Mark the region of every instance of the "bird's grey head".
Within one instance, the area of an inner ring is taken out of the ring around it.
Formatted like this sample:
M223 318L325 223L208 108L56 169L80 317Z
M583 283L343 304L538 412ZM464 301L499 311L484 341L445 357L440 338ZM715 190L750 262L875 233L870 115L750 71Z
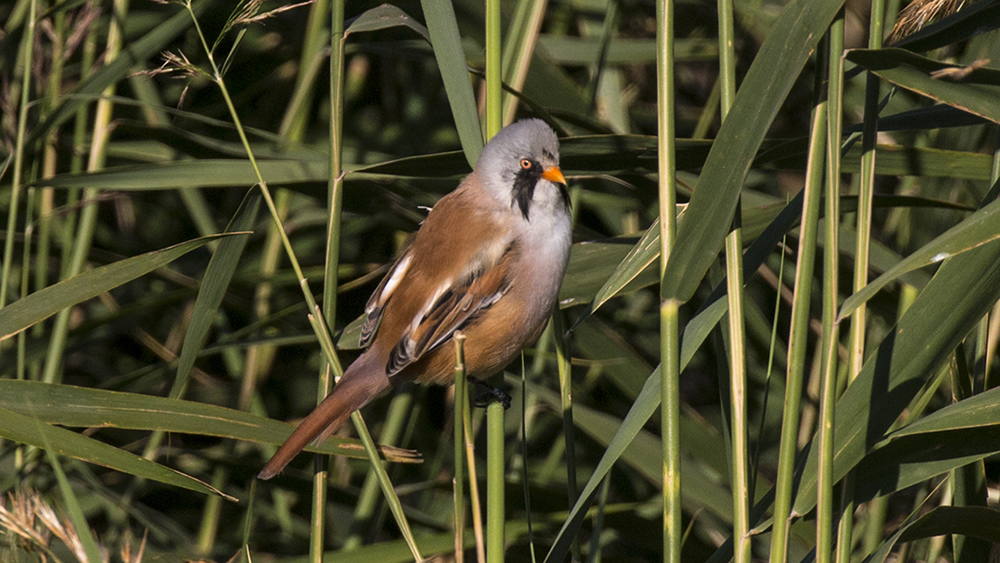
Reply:
M568 209L568 195L559 167L559 143L555 132L541 119L526 119L509 125L496 134L485 146L476 164L476 168L488 191L503 201L518 207L525 220L529 220L532 208L539 205L558 210Z

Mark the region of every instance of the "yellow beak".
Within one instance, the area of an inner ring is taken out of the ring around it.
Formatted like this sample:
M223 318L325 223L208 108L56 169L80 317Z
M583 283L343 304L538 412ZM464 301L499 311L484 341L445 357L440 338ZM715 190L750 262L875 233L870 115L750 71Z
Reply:
M563 174L558 166L554 166L545 170L541 175L541 177L549 181L565 185L568 184Z

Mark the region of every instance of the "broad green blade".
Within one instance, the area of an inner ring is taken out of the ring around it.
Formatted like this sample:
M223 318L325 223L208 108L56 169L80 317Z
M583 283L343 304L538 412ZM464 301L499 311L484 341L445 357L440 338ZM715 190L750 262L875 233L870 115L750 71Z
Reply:
M1000 123L1000 71L986 68L968 69L958 66L939 62L902 49L882 49L878 50L852 50L845 55L848 60L892 83L940 102L963 110L991 121Z
M422 0L421 4L435 55L467 162L469 166L474 166L484 145L482 131L473 93L454 9L451 1L441 0Z
M1000 298L1000 242L991 242L950 258L945 262L890 333L870 354L856 380L849 386L836 405L834 457L835 478L839 479L858 464L867 452L883 439L883 435L923 386L985 314ZM801 475L794 507L795 513L804 514L814 506L816 501L816 448L809 448L809 458Z
M1000 426L1000 388L994 388L945 407L926 416L894 432L887 438L891 441L907 437L917 437L928 434L965 429L979 429Z
M769 127L806 62L843 3L839 0L794 0L787 5L769 33L749 70L717 135L685 214L679 221L675 247L666 266L661 296L685 302L689 300L722 247L723 241L730 228L745 177Z
M279 445L289 436L293 428L287 424L236 410L202 403L140 394L109 391L67 385L15 380L0 380L0 408L45 423L73 427L105 427L193 434ZM320 453L367 459L359 440L332 437L317 446L310 444L305 450ZM420 461L418 453L400 448L379 447L385 458L390 461L411 463Z
M13 441L34 446L56 454L74 458L113 469L120 472L207 494L217 494L231 500L235 499L194 478L146 459L69 430L49 425L37 418L0 407L0 436ZM31 410L35 405L30 403L30 397L5 394L5 400L16 399L23 409Z
M587 314L591 314L599 308L607 301L619 293L628 285L653 266L658 260L660 253L659 219L656 219L601 288L594 297L588 309ZM653 283L657 281L655 275L647 283Z
M570 260L559 295L560 307L566 307L591 301L596 293L617 270L616 266L627 256L637 243L635 237L616 237L618 238L589 241L573 245ZM655 282L655 276L647 276L639 280L641 284L646 285ZM638 272L635 277L640 277Z
M956 255L1000 238L1000 200L995 200L934 239L881 275L862 289L845 300L840 312L838 322L848 316L883 287L903 274L930 264L939 262Z
M183 342L174 383L170 395L179 399L187 385L188 378L198 353L204 344L238 264L249 237L224 237L214 252L203 277ZM255 188L250 190L225 231L229 232L252 231L261 200L260 192Z
M38 291L14 302L0 310L0 340L7 338L64 309L120 286L165 265L212 240L228 236L244 236L248 233L231 233L227 235L216 235L197 239L96 268Z
M899 490L996 453L1000 448L1000 389L992 389L943 408L891 434L859 463L856 472L855 501L862 502L886 493Z
M125 191L236 187L242 189L257 182L252 166L244 159L200 159L118 166L91 173L62 174L31 185L61 188L83 188L99 185L104 188ZM655 138L630 135L604 135L561 139L561 167L572 183L572 176L631 173L639 171L655 172ZM990 180L991 156L986 154L919 147L880 146L876 167L877 174ZM355 168L344 178L348 185L365 180L386 181L417 178L432 179L461 177L469 173L470 167L460 151L401 158ZM319 157L303 156L258 161L262 175L270 186L291 186L307 184L325 184L329 174L328 163ZM805 163L797 146L783 142L764 147L754 166L803 171ZM678 170L695 170L704 166L709 146L708 142L677 140ZM858 167L860 151L856 148L848 152L844 161L844 167ZM770 149L783 146L780 151Z
M877 550L864 561L868 563L884 563L898 543L907 542L949 534L969 536L995 542L1000 536L1000 511L991 508L974 506L959 507L945 506L938 506L911 523L904 526L879 546Z
M576 323L578 325L611 298L657 282L658 278L655 265L659 255L659 224L657 219L621 262L594 297ZM797 225L802 201L797 197L790 202L756 207L743 207L744 243L752 243L748 252L747 261L758 266L778 241L773 237L787 233ZM874 203L876 208L909 207L930 207L966 210L970 208L945 201L902 196L877 196ZM873 240L871 244L871 265L874 270L883 272L898 265L899 259L884 246ZM576 266L582 271L576 272L572 258L568 272L584 277L603 275L608 269L606 261L612 256L602 256L605 262L597 263L589 269L581 264ZM575 304L591 289L589 285L573 283L568 291L564 281L563 303ZM843 214L856 212L857 197L843 196L840 208ZM853 253L853 246L845 244L849 256ZM896 275L901 276L911 272L912 268ZM852 232L845 232L844 236L854 237ZM576 279L567 273L567 281Z
M352 33L369 32L398 26L410 28L419 34L430 43L431 39L427 28L412 18L402 10L392 4L383 4L366 11L352 20L344 33L344 40Z
M252 166L246 159L203 159L114 167L91 173L58 175L38 184L58 188L82 188L98 185L107 190L135 191L211 187L238 187L242 189L257 183L257 178ZM272 187L305 182L325 182L329 174L328 162L317 160L263 160L258 163L264 180Z

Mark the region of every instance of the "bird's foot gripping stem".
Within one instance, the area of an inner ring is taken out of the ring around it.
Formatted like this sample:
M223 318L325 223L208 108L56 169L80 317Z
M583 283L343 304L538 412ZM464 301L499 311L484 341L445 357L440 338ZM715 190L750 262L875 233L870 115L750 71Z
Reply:
M511 405L511 397L504 388L498 386L494 386L484 381L471 377L467 377L468 381L474 384L478 391L472 401L472 405L476 407L483 408L495 401L500 403L506 411Z

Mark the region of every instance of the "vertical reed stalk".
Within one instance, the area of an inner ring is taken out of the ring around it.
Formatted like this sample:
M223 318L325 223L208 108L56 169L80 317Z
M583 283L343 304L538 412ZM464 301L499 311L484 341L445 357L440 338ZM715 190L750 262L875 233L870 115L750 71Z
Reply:
M505 541L504 533L505 519L504 454L504 406L498 402L492 402L487 408L487 520L486 557L487 563L500 563L504 561L504 553Z
M483 513L476 469L473 440L474 428L471 419L471 410L466 403L464 410L463 425L463 436L465 452L465 458L468 470L470 505L473 524L473 530L476 546L478 563L486 563L486 556L482 518Z
M817 74L814 90L814 101L811 115L810 138L803 200L802 223L800 231L791 314L791 323L788 341L788 364L779 449L779 456L770 561L783 563L787 558L788 537L792 496L792 484L796 451L796 439L799 432L800 410L809 330L810 308L822 190L825 171L824 160L827 150L827 103L823 76Z
M735 563L747 563L751 560L750 525L749 513L751 498L749 483L749 440L747 406L744 311L743 302L742 229L737 225L726 239L725 247L726 251L727 291L729 307L728 318L729 344L730 405L731 427L731 476L732 482L734 557ZM733 224L740 225L738 216ZM741 213L738 206L735 213Z
M981 391L989 390L995 385L992 377L990 368L994 354L991 348L990 333L991 319L996 322L999 303L983 319L977 332L976 360L977 380L981 382ZM995 185L1000 177L1000 128L994 127L995 146L990 179L991 185Z
M869 241L871 235L872 203L875 168L880 81L873 73L867 73L862 132L862 152L859 179L858 208L856 220L856 233L855 266L852 288L853 293L867 285ZM863 303L852 314L848 338L847 380L849 385L856 379L863 365L866 317L867 309ZM873 0L870 9L869 48L874 49L881 48L882 44L885 10L884 0ZM882 498L870 502L869 525L875 524L875 529L868 527L868 544L876 538L870 534L876 533L881 542L881 525L877 524L880 514L884 514L884 506L878 506L886 500ZM854 477L848 473L844 480L844 497L853 494ZM850 550L848 532L842 529L840 533L843 543L840 551ZM853 512L853 506L844 506L843 510ZM848 554L840 554L839 559L844 560L848 559ZM852 524L848 522L840 527Z
M838 364L839 326L835 322L838 304L839 246L839 217L841 138L843 107L843 60L845 21L845 13L842 8L828 30L828 46L827 114L828 130L827 153L826 229L824 247L823 334L825 376L833 380L841 370ZM846 498L853 494L853 481L849 476L842 481L841 519L838 525L836 559L845 562L850 560L853 531L854 502L847 502ZM825 398L824 404L829 407L826 413L821 412L821 421L834 416L833 405L836 399L836 390L830 390L831 397ZM831 430L827 439L831 445L834 438ZM832 466L828 475L832 476ZM832 465L832 453L829 457Z
M38 230L36 259L34 263L34 287L39 290L47 285L49 277L49 258L51 251L52 239L53 214L55 199L55 190L50 187L41 188L38 210ZM52 50L50 56L52 66L48 82L45 109L47 115L60 103L66 59L67 40L66 17L65 12L54 13L54 30L52 34ZM42 178L49 178L57 174L58 157L61 151L58 143L61 127L54 127L45 140L42 173ZM40 336L45 328L39 325L35 327L35 335ZM24 261L26 267L29 262Z
M737 204L732 230L726 238L725 246L727 281L728 314L731 439L731 469L733 512L734 559L736 563L747 563L751 560L750 523L749 509L752 498L749 483L749 422L747 412L747 405L743 279L741 206ZM733 18L733 6L731 0L718 0L719 19L720 81L720 117L725 120L736 94Z
M37 0L29 0L29 20L21 47L22 58L20 88L14 159L14 173L5 243L0 285L0 310L5 306L9 279L11 278L14 232L17 228L18 202L24 179L23 167L26 149L26 134L29 92L31 91L32 65L35 37L37 13ZM24 235L22 246L20 297L25 297L29 292L33 218L35 188L29 188L26 204ZM19 379L27 379L27 332L21 332L16 337L16 354L15 377ZM54 157L47 141L45 156L47 165ZM41 257L35 264L40 268L48 261ZM57 96L58 89L56 93L50 92L53 97Z
M76 275L82 271L88 255L96 225L98 207L96 201L99 192L98 188L86 188L83 193L84 204L80 213L76 232L73 237L72 246L63 278L67 279ZM87 170L93 172L104 167L106 149L109 141L109 128L113 106L112 99L115 93L115 84L104 89L96 105ZM68 334L71 309L65 309L56 316L42 377L43 382L54 383L61 380L62 359ZM124 39L124 32L121 27L127 18L129 0L114 0L104 56L105 64L117 58L121 50Z
M836 322L838 300L839 192L839 159L836 166L828 166L828 181L825 247L824 280L821 347L822 351L818 430L818 444L819 448L817 486L816 563L830 563L834 558L834 514L836 501L833 489L833 443L834 437L833 426L836 395L838 331ZM840 131L839 92L834 93L836 106L830 103L831 91L842 81L833 71L840 71L839 57L843 47L843 20L839 18L833 23L841 22L838 26L831 25L825 42L829 74L828 100L822 109L828 118L820 122L831 127L830 136ZM839 143L831 138L829 154L831 158L839 158ZM831 119L832 111L836 111L836 117Z
M862 151L858 200L858 208L856 220L857 242L855 252L855 265L852 291L856 292L866 285L869 266L869 240L871 235L872 205L874 186L880 80L875 74L867 73L862 138ZM865 331L867 307L862 303L852 314L849 336L849 382L854 380L860 371L864 358ZM869 49L879 49L882 45L884 14L884 0L873 0L870 9Z
M20 196L24 175L24 167L26 132L28 117L28 103L30 98L33 56L37 14L37 0L30 0L29 5L28 23L21 46L21 84L15 144L12 183L12 190L8 212L2 271L0 271L0 308L5 307L13 260L15 234Z
M513 20L509 27L510 36L504 48L502 60L502 67L505 71L505 81L510 88L516 91L522 91L526 79L545 12L548 4L548 0L520 0ZM518 96L511 93L505 93L502 116L503 123L511 123L515 116L519 100Z
M501 63L502 57L501 24L501 13L499 0L486 0L486 66L485 70L486 78L486 97L485 112L486 132L485 137L488 141L503 127L502 118L502 72Z
M327 250L325 267L323 300L324 314L330 323L335 323L338 280L342 198L343 176L342 178L344 70L344 0L333 0L331 8L330 59L330 165L330 172L328 184L328 203L329 209Z
M327 237L326 254L324 274L323 311L327 323L325 330L330 332L336 321L336 293L338 278L341 201L342 115L344 6L342 0L335 0L331 2L330 19L330 131L330 150L329 159ZM320 563L323 557L329 459L325 456L317 456L313 480L309 561ZM321 362L317 395L318 405L332 389L333 380L342 373L340 367L330 362ZM373 459L371 464L375 465L379 462Z
M833 347L839 346L839 329L834 317L827 316L828 309L835 313L838 305L839 245L839 209L841 162L841 132L842 128L844 75L842 54L844 49L845 13L842 8L829 28L827 109L828 133L826 166L827 170L826 183L826 227L824 247L823 340ZM854 502L847 499L853 495L853 477L849 474L842 480L841 493L840 520L838 524L836 560L842 563L849 563L853 544ZM830 355L833 351L827 348L827 369L834 373L841 373L841 368L837 367L837 355Z
M562 314L557 305L553 314L552 320L558 370L563 427L565 442L565 454L567 477L567 484L568 506L571 510L577 501L578 491L576 468L575 429L573 418L571 355L569 348L568 338ZM580 560L580 545L578 539L573 541L572 550L572 556L574 560Z
M662 529L663 561L671 563L679 563L681 559L682 533L682 520L680 458L680 392L679 388L680 368L680 355L679 302L674 299L667 299L660 304L661 402L663 525ZM674 105L674 12L672 0L658 0L656 4L657 34L656 40L657 78L658 191L660 231L660 282L662 288L666 280L664 275L676 236L676 194L675 185L676 163L674 147L675 126Z
M464 531L465 527L464 464L465 460L464 447L465 414L467 405L467 392L464 353L464 347L465 335L459 331L453 337L455 344L455 391L453 422L453 445L454 451L453 474L453 521L455 537L455 563L464 563Z
M487 407L487 515L486 558L489 563L498 563L504 561L504 422L504 407L495 401ZM502 127L502 102L501 35L500 0L486 0L486 102L485 106L486 136L487 140L493 137Z

